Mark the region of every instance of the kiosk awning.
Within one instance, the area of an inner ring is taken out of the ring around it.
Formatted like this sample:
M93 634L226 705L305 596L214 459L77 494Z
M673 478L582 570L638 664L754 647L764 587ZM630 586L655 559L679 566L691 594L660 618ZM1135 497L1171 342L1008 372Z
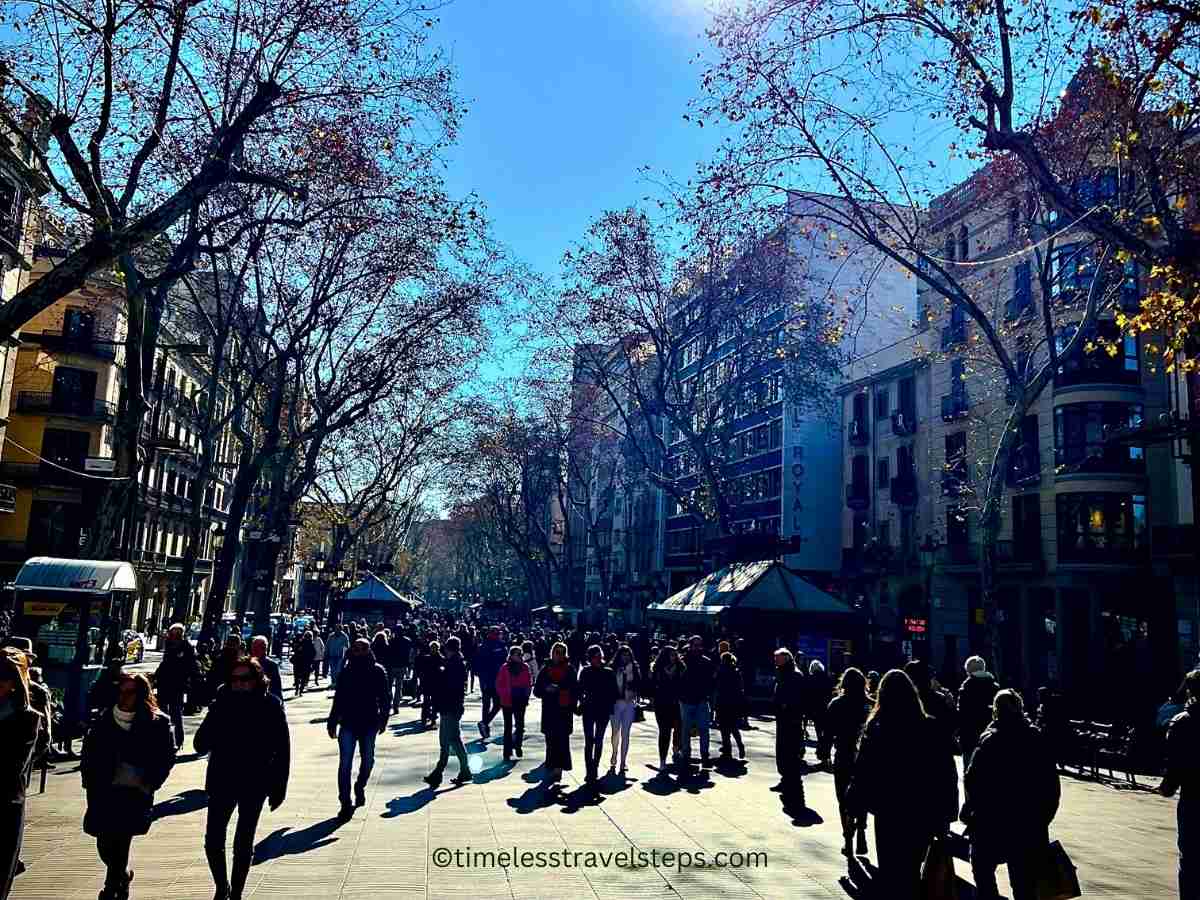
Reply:
M33 557L24 563L13 582L14 589L50 589L62 591L79 591L98 594L113 591L137 591L136 572L130 563L122 561L81 560L45 557Z
M809 613L853 616L853 612L847 605L808 582L777 561L759 561L747 563L736 563L716 571L660 603L650 604L646 615L656 619L698 621L715 618L727 610L750 610L800 614Z

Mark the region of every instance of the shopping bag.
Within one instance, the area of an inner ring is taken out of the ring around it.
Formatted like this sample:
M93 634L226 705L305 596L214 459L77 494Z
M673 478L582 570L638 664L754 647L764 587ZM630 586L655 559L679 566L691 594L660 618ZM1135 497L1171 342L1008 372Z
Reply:
M1075 867L1059 841L1052 841L1048 847L1038 871L1037 892L1038 900L1070 900L1081 896L1081 889Z
M958 896L957 885L952 858L944 838L937 838L931 842L922 867L921 876L921 900L957 900Z

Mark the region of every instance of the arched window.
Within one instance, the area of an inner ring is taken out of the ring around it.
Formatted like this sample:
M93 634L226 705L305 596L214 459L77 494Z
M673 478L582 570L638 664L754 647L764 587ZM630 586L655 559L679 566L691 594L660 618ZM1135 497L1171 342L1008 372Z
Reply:
M969 235L968 229L965 223L960 228L958 234L958 260L965 261L970 258Z

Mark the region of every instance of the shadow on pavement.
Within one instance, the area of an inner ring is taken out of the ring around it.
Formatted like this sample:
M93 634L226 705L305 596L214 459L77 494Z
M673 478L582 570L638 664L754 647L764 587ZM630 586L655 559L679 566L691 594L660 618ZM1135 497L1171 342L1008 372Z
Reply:
M256 844L254 854L254 864L258 864L287 855L296 855L314 850L334 842L338 839L332 836L347 820L336 816L295 831L285 828L278 829Z
M419 719L406 721L391 726L391 731L394 736L399 736L424 732L428 730L425 725Z
M562 798L561 785L557 784L549 785L539 784L528 789L519 796L507 799L505 803L519 814L526 815L558 804Z
M714 766L714 771L725 777L732 778L738 778L747 774L748 768L744 760L724 759L718 759Z
M573 814L586 807L597 806L604 802L606 798L600 790L599 784L591 785L585 784L568 793L560 793L558 798L564 814Z
M544 762L522 775L522 779L527 782L533 784L539 784L545 780L547 772Z
M184 754L180 754L176 756L175 761L176 765L184 764L196 761L204 757L204 755L196 752L192 752Z
M683 785L679 780L672 779L667 771L659 770L654 777L642 783L642 789L657 796L665 797L676 793L682 789Z
M156 820L172 816L188 814L207 807L208 799L207 793L201 789L189 789L165 801L155 804L152 810L152 818Z
M418 811L428 804L437 796L438 792L431 787L426 787L409 796L403 797L397 797L388 801L387 811L381 814L381 818L392 818Z
M506 777L515 769L516 761L504 761L502 760L482 771L474 776L474 783L478 784L482 784L501 779Z

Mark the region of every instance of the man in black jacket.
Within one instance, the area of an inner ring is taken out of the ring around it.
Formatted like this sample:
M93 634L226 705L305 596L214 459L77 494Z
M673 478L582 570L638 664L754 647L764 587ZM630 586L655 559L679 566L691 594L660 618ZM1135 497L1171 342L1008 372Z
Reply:
M776 762L781 781L774 789L784 797L785 808L803 808L805 804L803 777L805 694L802 675L796 667L792 653L787 648L780 648L775 653L776 681L774 689L773 704L776 721Z
M1177 819L1179 858L1178 879L1180 900L1198 900L1200 896L1200 761L1200 670L1195 670L1185 675L1184 686L1187 696L1185 709L1170 720L1166 737L1166 766L1163 780L1159 790L1163 796L1172 797L1177 791L1181 792L1177 807Z
M467 687L467 671L460 651L461 645L459 638L452 636L446 640L441 663L430 662L434 708L440 716L439 734L440 754L435 768L424 780L433 787L439 787L450 753L454 753L459 763L459 772L452 782L458 786L471 780L468 759L461 735L460 724L464 709L464 698Z
M588 663L581 671L578 678L585 745L586 782L593 785L598 779L598 769L603 746L603 738L617 698L618 688L615 673L606 665L602 648L598 644L588 647Z
M177 623L168 628L162 659L155 673L155 682L159 705L169 715L174 734L176 749L184 742L184 734L182 717L185 693L199 670L193 647L184 637L185 629L183 624Z
M408 677L411 662L412 642L398 624L394 635L389 642L390 657L389 662L389 676L391 681L392 695L392 712L397 714L404 692L404 684Z
M328 722L328 734L339 741L340 758L338 776L338 786L342 818L350 818L355 807L365 805L365 788L373 767L376 736L385 730L390 713L390 697L387 672L374 660L369 641L359 637L351 646L347 665L339 677ZM355 784L354 805L350 801L350 784L354 753L356 745L360 755L360 768Z
M688 651L682 659L683 665L679 686L681 721L681 734L685 767L691 763L691 731L694 726L698 732L702 766L711 766L709 751L711 719L710 698L715 687L716 666L710 658L704 654L703 639L697 635L690 638Z
M267 655L267 637L259 635L253 638L249 654L258 661L269 682L269 693L283 702L282 683L278 664Z

